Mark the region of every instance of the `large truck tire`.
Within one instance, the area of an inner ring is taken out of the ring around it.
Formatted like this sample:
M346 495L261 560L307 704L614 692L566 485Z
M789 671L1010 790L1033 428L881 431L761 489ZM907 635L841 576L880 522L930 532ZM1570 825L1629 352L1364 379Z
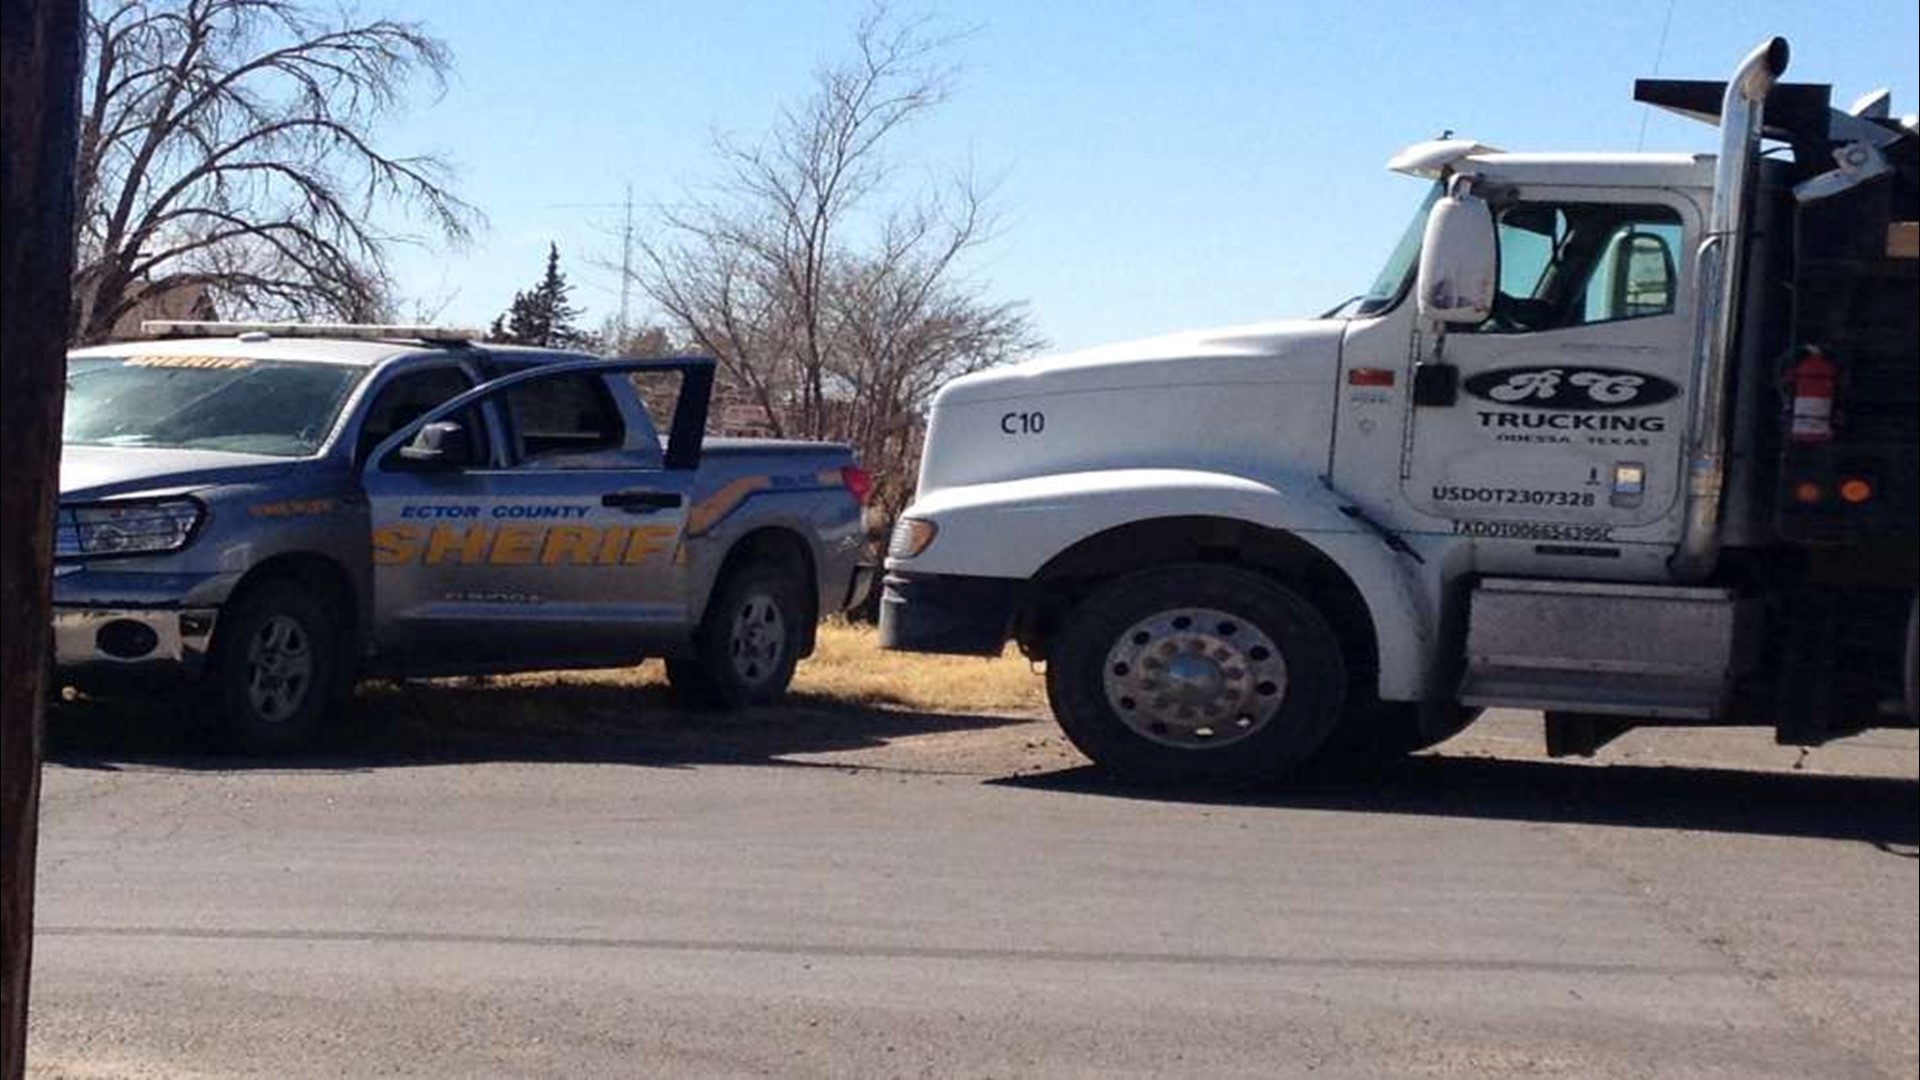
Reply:
M804 584L789 570L777 564L756 564L732 572L715 590L696 636L696 656L667 661L668 678L677 698L687 706L704 709L728 709L773 704L783 698L791 682L803 641L808 607L804 598Z
M1101 768L1129 781L1152 784L1271 781L1306 765L1322 747L1339 722L1348 674L1338 637L1314 606L1298 593L1263 576L1232 568L1193 564L1151 569L1111 581L1088 598L1065 620L1049 652L1047 688L1056 718L1071 741Z
M342 688L350 686L339 626L323 601L297 583L286 580L269 580L246 586L223 610L208 686L227 740L237 749L248 754L274 754L300 749L312 741L325 721L330 707L343 698Z

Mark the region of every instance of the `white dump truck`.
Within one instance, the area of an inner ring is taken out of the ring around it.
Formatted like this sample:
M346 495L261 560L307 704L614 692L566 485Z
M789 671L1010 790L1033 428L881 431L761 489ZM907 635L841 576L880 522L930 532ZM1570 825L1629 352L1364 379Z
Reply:
M1166 337L1058 356L956 379L934 400L916 498L892 535L882 606L882 644L898 650L997 655L1009 639L1046 666L1050 702L1067 735L1100 766L1139 780L1258 779L1435 743L1491 705L1542 711L1549 751L1580 754L1637 725L1767 725L1786 743L1809 745L1876 726L1915 723L1917 316L1915 231L1920 209L1915 120L1894 118L1884 91L1834 109L1827 85L1781 83L1789 48L1776 38L1751 53L1728 81L1641 80L1635 98L1718 125L1719 153L1513 153L1455 137L1412 146L1389 165L1429 184L1424 201L1370 291L1321 317Z

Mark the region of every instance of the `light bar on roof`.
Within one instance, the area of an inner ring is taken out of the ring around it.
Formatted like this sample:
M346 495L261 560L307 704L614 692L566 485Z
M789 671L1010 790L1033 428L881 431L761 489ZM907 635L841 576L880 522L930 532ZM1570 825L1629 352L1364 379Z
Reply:
M195 321L189 320L146 320L141 323L142 334L149 337L218 337L257 333L280 338L319 338L381 340L404 339L438 342L465 342L479 339L484 335L479 329L409 324L356 324L334 323Z

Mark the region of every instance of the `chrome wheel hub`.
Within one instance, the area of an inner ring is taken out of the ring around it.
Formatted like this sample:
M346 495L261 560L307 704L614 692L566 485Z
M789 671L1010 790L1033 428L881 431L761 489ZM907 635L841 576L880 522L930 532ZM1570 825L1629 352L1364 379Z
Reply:
M1267 635L1238 616L1216 610L1195 608L1164 611L1142 620L1120 635L1105 658L1104 686L1109 706L1126 726L1140 736L1160 744L1192 749L1222 746L1244 739L1270 723L1286 697L1287 667L1279 649Z
M286 721L300 708L311 689L314 663L312 646L305 627L297 620L285 615L277 615L266 620L248 644L246 677L248 703L263 720L274 723Z
M769 595L756 593L748 596L737 611L732 624L729 650L734 672L744 685L758 685L773 675L782 661L787 641L787 630L779 606Z

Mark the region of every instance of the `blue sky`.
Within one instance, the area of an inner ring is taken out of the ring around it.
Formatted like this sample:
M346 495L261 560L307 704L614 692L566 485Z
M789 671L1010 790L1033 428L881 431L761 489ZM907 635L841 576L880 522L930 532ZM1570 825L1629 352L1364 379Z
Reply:
M1029 302L1037 330L1058 348L1319 311L1366 286L1421 193L1417 182L1383 170L1392 152L1446 128L1512 150L1633 150L1684 150L1711 151L1711 130L1631 102L1632 79L1656 74L1717 79L1768 34L1784 34L1794 47L1789 79L1833 83L1839 105L1876 86L1890 86L1899 114L1917 110L1919 16L1911 0L1813 3L1639 0L1610 3L1071 3L1054 1L898 5L965 34L950 51L959 72L954 98L892 148L893 158L933 175L962 162L997 180L1003 234L965 269L988 297ZM863 2L706 3L448 1L361 8L421 21L453 47L459 71L444 98L419 100L382 138L389 150L441 152L458 167L457 191L486 212L490 225L464 250L402 250L395 262L402 294L446 323L484 324L539 275L548 240L555 241L592 321L616 309L617 279L589 262L618 259L617 205L629 183L642 213L713 176L712 133L750 137L768 128L781 104L803 96L819 63L847 51Z

